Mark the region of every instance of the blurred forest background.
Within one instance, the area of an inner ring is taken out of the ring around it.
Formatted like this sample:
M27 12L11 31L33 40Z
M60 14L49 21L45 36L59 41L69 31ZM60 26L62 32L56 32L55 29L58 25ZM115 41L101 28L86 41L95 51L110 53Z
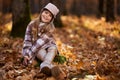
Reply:
M55 36L57 45L61 55L65 56L66 58L66 62L62 64L55 63L57 64L65 70L67 76L67 80L120 80L120 0L0 0L0 80L5 80L9 79L14 80L42 80L40 79L47 80L56 80L52 77L49 77L49 78L42 75L37 71L39 71L39 67L36 62L29 66L25 67L22 65L21 60L22 55L21 54L23 44L23 40L26 28L29 22L39 16L40 11L46 4L50 2L55 4L60 10L60 12L54 22L56 27L56 32Z
M20 0L21 1L17 0L19 1L13 0L0 0L0 10L1 14L12 13L12 19L13 23L12 27L13 26L11 34L12 35L15 37L16 35L16 32L25 32L26 27L30 20L31 20L31 16L30 16L31 14L40 13L41 8L45 6L48 2L52 2L53 3L60 9L60 13L55 21L55 25L58 27L62 27L62 23L60 17L60 15L74 15L78 16L85 15L93 15L97 17L98 18L102 17L103 15L106 19L106 21L110 21L112 22L116 20L118 17L119 19L120 11L120 1L118 0L85 0L87 1L81 0L28 0L24 1ZM21 34L23 33L20 34L16 36L20 36L22 37L24 34L25 33ZM22 30L21 31L21 26L23 26ZM17 25L17 29L16 31L16 27ZM2 21L0 22L1 24L2 22ZM3 22L4 24L4 21Z

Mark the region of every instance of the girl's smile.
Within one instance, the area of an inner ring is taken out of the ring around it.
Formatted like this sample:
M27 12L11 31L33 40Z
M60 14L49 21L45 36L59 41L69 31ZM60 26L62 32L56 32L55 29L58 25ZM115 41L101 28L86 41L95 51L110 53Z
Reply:
M43 10L43 12L41 14L41 20L42 22L49 23L52 19L53 16L52 15L48 10Z

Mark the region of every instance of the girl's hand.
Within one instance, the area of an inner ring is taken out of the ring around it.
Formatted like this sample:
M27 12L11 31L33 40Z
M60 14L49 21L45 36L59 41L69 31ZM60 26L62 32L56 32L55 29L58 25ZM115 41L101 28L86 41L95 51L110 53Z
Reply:
M26 65L28 65L28 63L30 59L28 56L24 56L23 64Z

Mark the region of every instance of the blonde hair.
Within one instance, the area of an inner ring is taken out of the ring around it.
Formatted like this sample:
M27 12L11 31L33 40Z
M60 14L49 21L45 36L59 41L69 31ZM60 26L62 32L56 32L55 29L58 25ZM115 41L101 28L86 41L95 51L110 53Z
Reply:
M45 26L41 28L41 32L44 33L51 33L55 32L56 28L55 30L55 27L53 23L53 21L54 17L51 22L47 23L45 23ZM41 22L40 18L41 14L33 21L35 21L35 25L38 26L39 26L39 25Z

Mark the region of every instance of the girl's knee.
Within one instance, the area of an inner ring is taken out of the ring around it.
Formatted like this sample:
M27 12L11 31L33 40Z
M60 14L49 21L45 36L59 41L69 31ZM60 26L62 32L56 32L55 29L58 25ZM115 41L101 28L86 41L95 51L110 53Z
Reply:
M46 55L46 50L42 49L40 50L39 50L36 56L37 58L43 61Z

